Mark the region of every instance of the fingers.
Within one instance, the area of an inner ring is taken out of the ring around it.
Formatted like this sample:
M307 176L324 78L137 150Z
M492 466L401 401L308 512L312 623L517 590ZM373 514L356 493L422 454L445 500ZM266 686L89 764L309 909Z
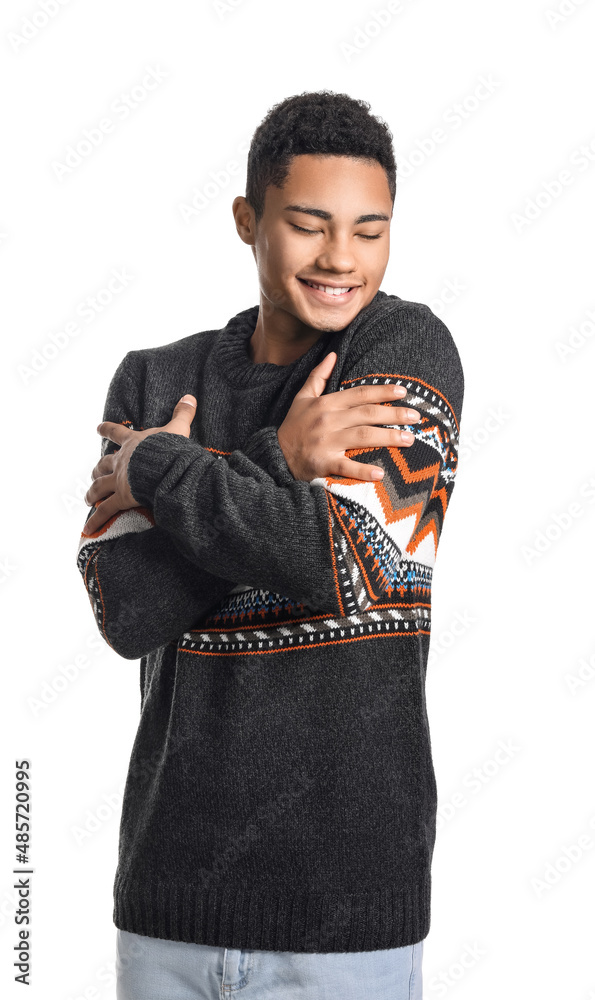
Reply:
M84 499L88 506L93 506L97 501L102 499L109 495L114 493L115 489L115 473L103 475L94 480L91 486L85 495Z
M191 425L196 414L197 404L196 398L191 394L185 394L178 402L174 408L170 421L166 425L156 430L164 430L180 434L181 436L190 437Z
M329 474L330 478L337 478L354 479L362 481L372 481L376 482L382 479L384 475L384 470L380 467L355 461L347 458L339 460L337 471Z
M364 403L377 403L384 399L386 400L402 398L407 395L407 387L403 385L395 385L394 382L385 382L380 385L354 385L349 389L341 389L339 392L330 394L336 396L341 406L360 406Z
M345 426L376 424L410 424L419 422L421 418L419 411L402 406L393 406L389 408L387 405L370 403L350 408L348 413L341 419Z
M104 421L97 426L97 431L102 437L106 438L116 444L122 445L128 436L133 433L131 429L122 424L118 424L111 421Z
M386 425L411 424L420 423L421 417L418 411L402 406L395 406L389 407L384 404L363 404L349 409L341 413L340 418L334 417L335 422L340 423L342 431L357 428L357 432L366 443L375 442L376 436L366 438L366 433L379 424ZM355 436L352 440L359 440ZM351 447L358 447L354 443Z
M103 475L113 472L113 454L108 454L101 458L92 471L91 478L94 480Z
M317 370L330 373L335 365L337 358L337 353L333 351L328 353L318 365L312 370L315 371Z
M192 422L197 406L197 400L192 394L185 394L177 403L173 411L172 420L182 416L185 421Z
M333 442L334 447L342 450L346 453L351 450L369 450L384 447L409 447L415 442L415 435L407 430L399 428L361 425L355 425L349 428L341 430L340 434L336 435Z
M303 386L296 395L296 397L305 396L313 397L322 395L326 386L327 381L337 360L337 354L333 351L326 355L321 362L312 369Z
M82 534L87 535L93 535L120 509L114 493L111 496L101 502L95 511L87 521L83 528Z
M384 477L384 470L382 467L356 461L347 457L338 460L337 467L337 471L329 474L333 478L344 478L376 482L380 480ZM393 440L387 443L388 447L400 446L403 444L408 446L414 442L415 438L411 434L411 440L402 441L402 436L403 432L396 430L388 432L393 436Z

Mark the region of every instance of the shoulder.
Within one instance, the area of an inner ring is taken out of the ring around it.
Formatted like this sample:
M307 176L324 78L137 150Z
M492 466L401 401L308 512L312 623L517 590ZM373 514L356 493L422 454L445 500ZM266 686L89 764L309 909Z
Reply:
M360 320L350 343L342 368L340 385L344 388L350 387L362 379L368 381L371 376L415 381L442 396L460 420L464 391L464 376L461 358L452 333L444 321L426 304L381 293L359 315Z
M190 362L194 363L208 352L219 330L206 330L160 345L131 350L125 355L124 362L131 373L154 370L171 370L172 366L184 370Z
M204 331L160 345L129 350L122 360L112 380L110 391L112 395L125 393L135 412L134 422L139 428L161 426L170 419L173 407L184 392L197 392L197 373L201 371L217 331Z

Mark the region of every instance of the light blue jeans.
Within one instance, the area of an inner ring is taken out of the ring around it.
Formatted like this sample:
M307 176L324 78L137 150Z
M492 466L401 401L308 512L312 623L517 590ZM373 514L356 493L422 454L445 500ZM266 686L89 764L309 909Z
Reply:
M359 952L323 953L303 953L232 949L149 937L117 929L117 1000L265 1000L361 1000L368 997L378 1000L422 1000L422 969L423 942L398 948Z

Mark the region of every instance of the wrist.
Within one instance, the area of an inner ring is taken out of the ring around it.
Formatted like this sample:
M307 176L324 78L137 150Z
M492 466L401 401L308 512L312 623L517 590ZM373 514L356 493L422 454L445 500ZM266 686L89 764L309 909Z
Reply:
M294 481L294 477L287 463L286 458L278 437L278 429L272 424L256 431L242 448L243 453L275 480L280 485L286 485Z
M286 439L285 432L282 424L277 430L276 434L277 440L277 446L283 457L286 468L293 478L298 478L294 476L293 465L289 441Z

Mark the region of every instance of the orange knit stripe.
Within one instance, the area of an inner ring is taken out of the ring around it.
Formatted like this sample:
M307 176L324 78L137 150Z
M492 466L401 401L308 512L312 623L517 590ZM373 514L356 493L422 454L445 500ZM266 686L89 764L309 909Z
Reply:
M100 552L101 547L99 545L91 554L85 566L84 581L85 587L87 591L92 608L93 608L93 599L88 589L87 572L92 559ZM95 567L96 580L98 585L103 610L102 621L102 629L105 640L112 649L114 648L107 637L103 623L105 620L105 606L98 577L97 566L97 561Z
M331 554L337 599L340 610L340 617L345 617L344 607L341 596L339 581L334 550L334 546L332 532L332 514L330 504L329 495L327 491L325 491L326 500L327 500L328 517L329 545Z
M404 607L405 608L421 607L431 608L430 602L418 601L411 603L400 601L388 601L379 603L372 608L366 610L375 612L379 609ZM327 620L330 614L321 614L317 615L310 615L297 618L284 619L281 623L284 627L289 625L302 623L307 621L308 623ZM275 623L271 622L264 623L259 622L252 624L241 624L241 628L242 632L253 630L260 630L270 625L275 627ZM231 629L220 629L218 625L216 628L206 628L203 626L193 629L185 629L186 633L190 633L194 632L201 633L208 632L231 631ZM225 616L226 620L233 616ZM239 612L235 617L240 617Z
M416 637L421 634L431 635L429 630L416 628L415 630L399 632L379 632L361 636L316 642L302 643L277 649L260 649L251 651L225 652L217 652L188 649L184 647L177 647L177 652L206 656L261 655L265 653L277 654L336 644L352 642L384 637L389 638L403 638Z
M421 379L414 377L401 374L381 373L371 373L364 376L360 376L345 380L339 384L345 385L350 382L361 381L362 379L377 378L387 378L403 380L409 382L415 382L426 387L441 398L449 407L458 432L459 428L457 419L453 409L446 396L429 383Z
M434 553L436 557L439 540L438 529L434 518L432 518L419 533L416 538L412 536L405 550L409 554L414 554L422 540L430 534L432 534L434 538Z
M155 525L155 521L150 509L146 507L136 507L118 511L111 517L94 533L87 535L81 531L81 537L91 539L100 537L117 519L129 510L134 510L142 513L153 526ZM96 509L104 501L98 501L94 506Z
M100 583L99 581L97 565L98 555L95 562L95 574L96 580L98 587L103 610L102 619L102 629L105 640L112 650L114 648L110 642L105 631L105 619L106 615L105 610L105 605L103 599Z

